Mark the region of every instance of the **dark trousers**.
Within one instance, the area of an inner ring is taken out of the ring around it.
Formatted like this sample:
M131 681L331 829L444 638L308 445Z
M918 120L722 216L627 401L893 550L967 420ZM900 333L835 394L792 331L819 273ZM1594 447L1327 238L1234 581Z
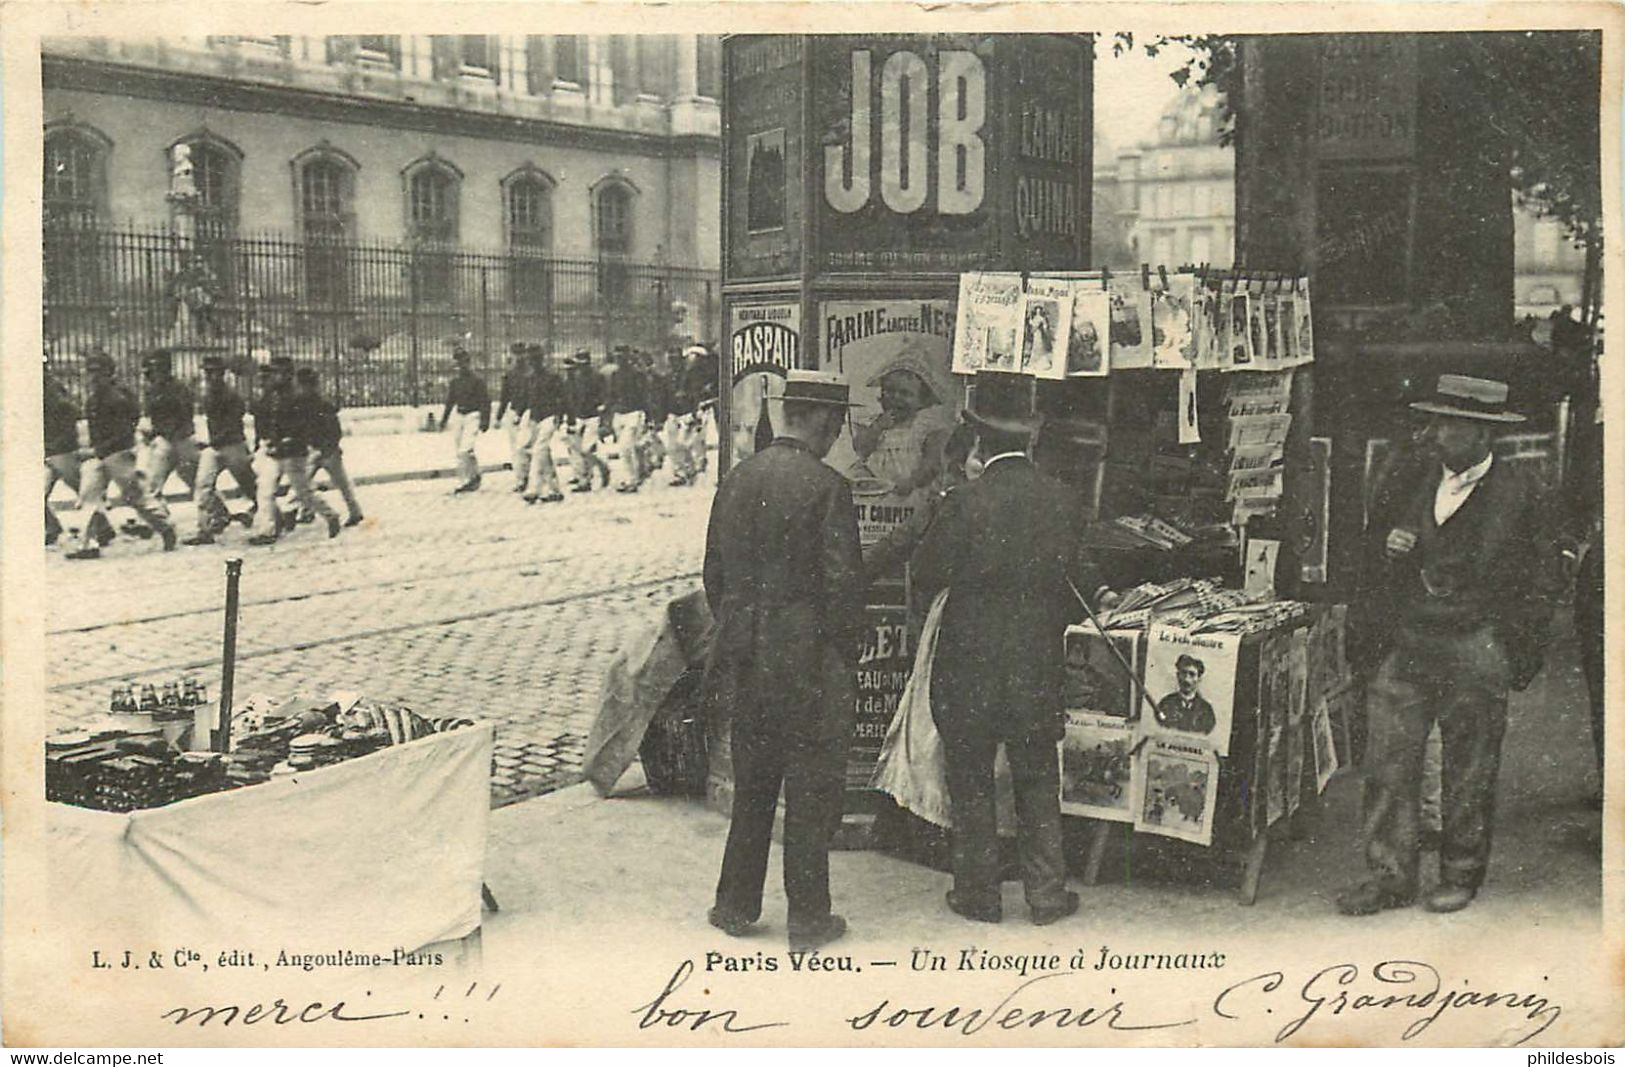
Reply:
M995 796L994 765L998 740L989 736L968 737L943 734L948 787L954 824L953 837L954 888L956 897L969 906L996 905L1000 899L1000 869ZM1059 798L1059 763L1056 742L1021 739L1004 742L1011 770L1018 830L1018 850L1027 903L1034 908L1054 907L1064 899L1064 866Z
M1367 690L1369 733L1364 824L1367 864L1380 879L1398 891L1415 892L1419 878L1418 813L1427 735L1434 721L1438 722L1442 744L1442 830L1440 848L1440 883L1476 889L1484 880L1490 855L1496 785L1507 712L1508 671L1506 658L1489 627L1462 634L1415 634L1402 629Z
M759 919L777 803L782 788L784 795L783 874L788 906L788 925L792 931L818 925L830 914L828 852L842 813L849 731L828 739L796 736L786 729L783 712L735 717L731 731L734 789L732 816L716 896L717 909L750 922Z

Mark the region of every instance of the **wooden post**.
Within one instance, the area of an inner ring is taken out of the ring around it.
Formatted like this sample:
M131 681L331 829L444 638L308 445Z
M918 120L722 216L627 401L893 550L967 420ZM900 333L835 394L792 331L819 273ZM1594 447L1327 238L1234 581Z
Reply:
M1255 902L1268 847L1269 838L1267 831L1258 835L1253 842L1247 854L1242 882L1238 892L1238 903L1244 906L1251 906Z
M1090 842L1082 878L1084 885L1093 887L1098 883L1099 875L1110 833L1111 823L1103 820L1095 820L1090 832Z
M233 557L226 560L226 595L220 699L216 728L211 733L211 750L222 754L229 750L234 677L240 578L243 564L241 558Z

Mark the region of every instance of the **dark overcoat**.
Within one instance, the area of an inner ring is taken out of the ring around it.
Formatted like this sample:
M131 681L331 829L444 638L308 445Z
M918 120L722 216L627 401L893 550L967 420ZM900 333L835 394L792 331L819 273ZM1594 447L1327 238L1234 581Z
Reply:
M704 566L704 589L717 626L707 663L706 692L724 713L739 716L775 716L788 737L830 741L848 729L855 709L855 666L865 623L863 570L855 511L847 480L794 439L778 438L762 451L744 460L721 481L711 510Z
M1064 629L1082 611L1066 582L1073 571L1078 501L1072 488L1038 471L1027 458L1013 456L993 461L979 479L949 493L913 558L915 587L927 602L942 588L950 589L932 668L931 693L933 715L943 736L1060 740L1063 730Z

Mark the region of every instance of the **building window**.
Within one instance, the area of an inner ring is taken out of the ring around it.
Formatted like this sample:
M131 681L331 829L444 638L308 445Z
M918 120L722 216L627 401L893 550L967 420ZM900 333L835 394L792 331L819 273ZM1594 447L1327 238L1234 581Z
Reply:
M580 53L581 42L578 35L559 35L554 37L554 71L557 80L578 85L582 83Z
M335 36L326 38L328 63L355 62L398 69L400 65L401 55L400 37L391 35L364 35L360 36Z
M613 35L609 42L609 56L611 99L616 106L627 104L635 97L637 90L633 64L633 53L631 39L624 35Z
M1175 252L1174 237L1171 232L1160 232L1153 235L1152 262L1158 264L1168 266L1175 265Z
M551 249L552 227L552 181L540 170L527 166L509 176L503 183L509 255L510 302L517 311L528 313L545 312L551 301L551 264L547 257Z
M594 214L595 242L599 260L599 291L602 299L611 303L623 303L630 297L630 284L626 261L632 249L632 213L635 191L628 183L618 179L610 179L600 184L595 194Z
M700 96L715 99L720 98L721 41L717 35L699 35L697 45L696 91Z
M416 299L423 303L448 300L451 296L453 273L452 250L458 241L461 173L448 162L432 156L408 166L405 175L407 233L413 246L412 273Z
M1204 229L1191 230L1190 239L1190 249L1189 262L1196 264L1209 263L1213 261L1211 231Z
M353 203L357 164L350 157L327 145L296 158L294 162L303 241L307 293L313 302L337 304L347 302L351 289L350 281L351 263L347 241L355 237Z
M637 90L639 94L668 99L674 91L675 39L669 35L640 35L633 38L637 62Z
M525 39L526 77L526 90L533 95L545 94L551 87L551 75L550 68L552 56L549 38L538 35L528 35Z
M197 201L193 214L197 223L199 236L226 239L236 236L239 218L239 192L238 185L240 154L220 143L209 140L195 140L189 143Z
M106 214L106 159L112 143L96 130L80 126L62 126L46 129L44 149L43 200L44 221L48 224L93 224Z

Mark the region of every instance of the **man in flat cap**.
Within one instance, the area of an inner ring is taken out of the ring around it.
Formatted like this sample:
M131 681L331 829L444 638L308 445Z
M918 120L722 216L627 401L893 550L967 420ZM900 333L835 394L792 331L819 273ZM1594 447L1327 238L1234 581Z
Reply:
M440 431L445 431L449 423L452 428L460 482L452 491L456 494L476 491L482 481L475 448L479 435L488 429L491 412L489 391L483 380L472 370L472 355L465 347L457 346L452 354L456 370L448 386L447 397L439 424Z
M705 693L730 721L735 784L732 818L710 922L730 935L741 935L760 917L775 811L782 786L785 799L783 859L790 949L805 952L841 937L847 924L830 910L828 851L840 818L855 705L855 667L865 623L863 569L852 493L844 477L821 461L844 427L849 404L847 383L836 374L791 370L783 394L783 427L768 447L741 462L721 481L711 510L703 572L706 597L718 625L706 668Z
M75 560L94 559L100 555L97 531L107 525L106 491L110 482L119 486L123 502L134 509L140 518L160 534L164 551L174 550L178 538L166 510L150 506L135 460L134 447L140 408L136 398L116 380L114 360L98 349L85 360L91 378L85 409L93 461L83 468L80 507L92 510L88 521L84 524L81 547L66 557Z
M279 513L274 496L279 479L287 481L299 510L312 512L325 520L328 538L336 537L342 525L333 509L313 491L310 484L309 461L311 448L321 434L318 409L312 399L295 388L294 364L288 356L273 357L268 366L269 380L255 407L256 431L264 461L257 478L258 498L250 544L263 546L275 543L280 531Z
M257 498L257 485L252 456L244 427L245 405L240 393L226 380L224 357L211 354L203 359L204 382L203 407L209 435L200 452L194 492L197 515L197 531L185 543L195 545L212 543L229 520L230 513L218 491L218 479L222 470L230 472L240 491L252 502Z
M527 356L529 363L526 378L527 394L525 402L527 409L525 434L529 437L527 484L524 497L527 503L555 503L563 500L553 458L553 440L565 414L565 383L548 364L547 355L540 345L529 346Z
M566 361L564 419L565 441L572 469L571 486L573 492L592 491L595 473L602 477L603 484L608 485L609 467L597 454L599 420L603 399L601 377L592 370L590 351L583 348L575 351Z
M1363 830L1370 877L1339 894L1336 905L1344 914L1363 915L1411 904L1419 894L1419 805L1426 737L1435 721L1442 739L1443 821L1439 853L1439 883L1423 899L1428 911L1453 912L1469 905L1485 879L1490 853L1495 791L1510 690L1525 689L1542 665L1549 621L1561 583L1555 542L1546 527L1540 490L1524 470L1496 458L1491 448L1496 428L1524 420L1506 408L1509 390L1503 382L1458 375L1443 375L1432 398L1410 406L1432 417L1426 436L1437 463L1392 509L1390 520L1373 529L1367 595L1378 599L1363 615L1382 619L1390 641L1366 693L1369 724Z

